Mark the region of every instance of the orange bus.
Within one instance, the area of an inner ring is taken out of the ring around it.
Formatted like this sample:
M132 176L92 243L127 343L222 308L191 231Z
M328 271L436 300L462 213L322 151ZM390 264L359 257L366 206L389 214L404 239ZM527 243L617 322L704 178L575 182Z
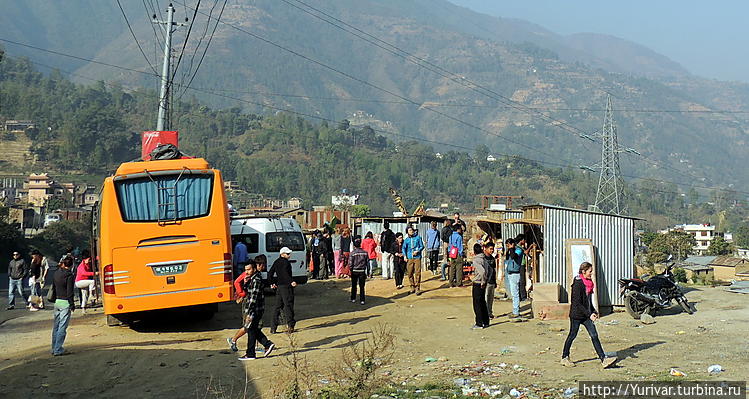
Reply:
M94 248L105 315L110 326L134 321L144 311L183 307L195 307L203 317L211 317L220 303L232 299L232 259L228 212L222 178L219 170L212 169L204 159L194 158L123 163L113 175L105 179L94 215Z

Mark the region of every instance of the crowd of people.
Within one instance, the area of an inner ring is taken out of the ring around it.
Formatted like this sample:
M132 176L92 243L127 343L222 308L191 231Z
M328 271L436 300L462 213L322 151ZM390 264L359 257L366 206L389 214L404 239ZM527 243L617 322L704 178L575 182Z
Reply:
M365 286L377 268L377 247L382 254L381 274L384 280L394 279L396 289L402 289L407 276L410 294L421 295L422 253L427 252L426 269L439 276L450 288L464 286L464 263L470 258L472 267L471 290L474 319L473 329L487 329L494 316L493 305L498 282L504 279L506 291L512 299L511 319L522 319L520 305L525 289L521 283L525 257L531 248L522 234L496 245L478 235L471 248L464 248L465 223L456 212L452 221L447 219L441 229L432 221L424 240L413 226L407 226L406 235L394 233L386 221L377 243L371 231L363 236L352 236L350 229L314 232L308 246L312 264L311 275L312 279L325 279L332 275L341 278L349 278L351 282L350 302L364 305L366 301ZM8 266L9 279L8 310L15 309L16 294L20 295L29 310L34 311L44 308L43 291L47 279L51 281L46 299L54 305L51 353L56 356L66 353L63 345L72 313L78 306L85 312L89 303L96 300L93 265L89 250L79 251L70 248L54 266L39 251L33 250L28 264L20 252L14 252ZM294 311L295 283L290 262L291 248L282 247L267 273L267 280L263 282L262 273L267 270L268 258L263 254L250 259L240 242L235 246L234 259L241 272L234 281L235 298L241 309L241 326L227 342L231 350L237 352L237 340L247 334L247 348L240 361L256 359L256 343L262 345L266 358L273 352L275 345L262 331L262 320L265 309L265 291L268 287L276 292L276 300L270 319L270 334L276 334L282 319L288 333L294 332L296 322ZM601 346L594 323L599 316L591 300L594 284L591 279L592 264L583 262L572 284L569 334L564 344L561 364L568 367L576 366L569 358L571 346L582 324L587 330L603 367L610 367L616 359L607 357ZM29 287L29 296L25 292L25 287Z
M29 263L19 251L14 251L8 265L9 289L7 311L14 310L17 295L23 300L27 310L34 312L45 308L44 288L48 286L46 300L53 304L52 354L58 356L66 353L63 345L72 312L76 309L76 297L79 306L85 314L88 304L96 301L94 278L95 274L89 250L80 251L70 247L57 263L51 262L37 250L31 250ZM29 288L27 297L25 287Z

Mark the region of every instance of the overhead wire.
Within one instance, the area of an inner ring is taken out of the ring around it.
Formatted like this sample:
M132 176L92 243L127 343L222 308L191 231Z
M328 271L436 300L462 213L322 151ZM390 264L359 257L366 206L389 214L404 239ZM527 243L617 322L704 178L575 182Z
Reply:
M125 12L121 4L120 0L116 0L123 17L132 36L139 50L143 56L146 61L148 65L155 74L156 70L146 55L137 38L134 32Z
M233 100L239 102L251 104L274 110L332 123L339 123L335 120L272 105L265 104L214 92L208 89L189 87L189 90ZM13 41L1 38L0 41L62 56L129 71L152 76L157 76L147 71L143 71L90 59ZM659 183L668 183L679 186L723 192L739 193L749 195L749 191L745 191L682 183L661 179L649 178L631 175L622 175L629 178ZM412 136L370 127L373 131L392 136L404 138L419 142L423 142L475 152L475 148ZM538 160L515 154L510 154L499 152L491 152L495 154L539 164L544 164L556 167L578 170L578 166L548 161ZM71 75L94 81L102 80L64 71ZM61 69L36 62L31 62L34 64L62 71ZM683 194L678 192L670 192L676 194Z
M436 73L476 92L495 99L500 102L510 105L516 105L518 110L533 113L551 121L551 126L556 126L585 139L593 139L586 132L562 120L557 119L531 109L526 106L500 94L493 90L469 80L462 76L445 69L425 59L412 54L388 42L366 32L300 0L292 0L349 28L366 36L371 37L374 41L368 39L312 12L296 5L287 0L281 1L314 17L349 33L375 46L402 58L409 62ZM663 164L657 160L653 160L639 153L633 153L652 164L669 169L679 174L692 178L700 178L690 173L686 173L669 165ZM420 64L425 64L429 67Z
M221 18L225 9L228 0L224 0L223 4L215 24L208 41L205 47L197 66L185 87L186 87L185 91L189 89L202 64L208 49L209 48L215 33L218 25L221 21ZM184 94L184 90L182 94L178 97L178 101ZM210 17L207 22L210 23ZM184 6L187 7L187 5L183 3ZM196 15L198 11L196 8Z
M317 65L341 75L357 82L415 105L420 105L422 104L387 89L378 86L372 83L317 60L301 53L265 38L233 24L228 23L224 21L219 22L234 28L234 29L249 35L263 42L283 50ZM498 133L487 130L472 123L465 121L441 111L431 108L422 106L421 108L442 116L455 122L471 128L499 138L524 148L552 157L553 155L541 150L536 147L530 146L524 143L507 137ZM185 5L177 0L176 2Z

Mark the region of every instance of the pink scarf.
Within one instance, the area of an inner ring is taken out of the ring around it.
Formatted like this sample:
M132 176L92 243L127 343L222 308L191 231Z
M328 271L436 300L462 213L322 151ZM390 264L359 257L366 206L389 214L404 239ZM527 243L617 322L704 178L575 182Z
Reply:
M594 289L594 282L590 279L586 279L581 273L579 276L583 282L585 286L586 290L586 294L588 295L592 294L592 293Z

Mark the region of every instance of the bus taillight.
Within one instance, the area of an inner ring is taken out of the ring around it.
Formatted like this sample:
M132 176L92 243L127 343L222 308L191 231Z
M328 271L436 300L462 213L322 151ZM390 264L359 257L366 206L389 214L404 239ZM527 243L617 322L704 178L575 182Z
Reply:
M114 273L112 264L104 266L103 272L104 292L108 294L115 294Z
M231 282L233 273L232 271L233 269L233 257L231 253L224 253L224 282Z

